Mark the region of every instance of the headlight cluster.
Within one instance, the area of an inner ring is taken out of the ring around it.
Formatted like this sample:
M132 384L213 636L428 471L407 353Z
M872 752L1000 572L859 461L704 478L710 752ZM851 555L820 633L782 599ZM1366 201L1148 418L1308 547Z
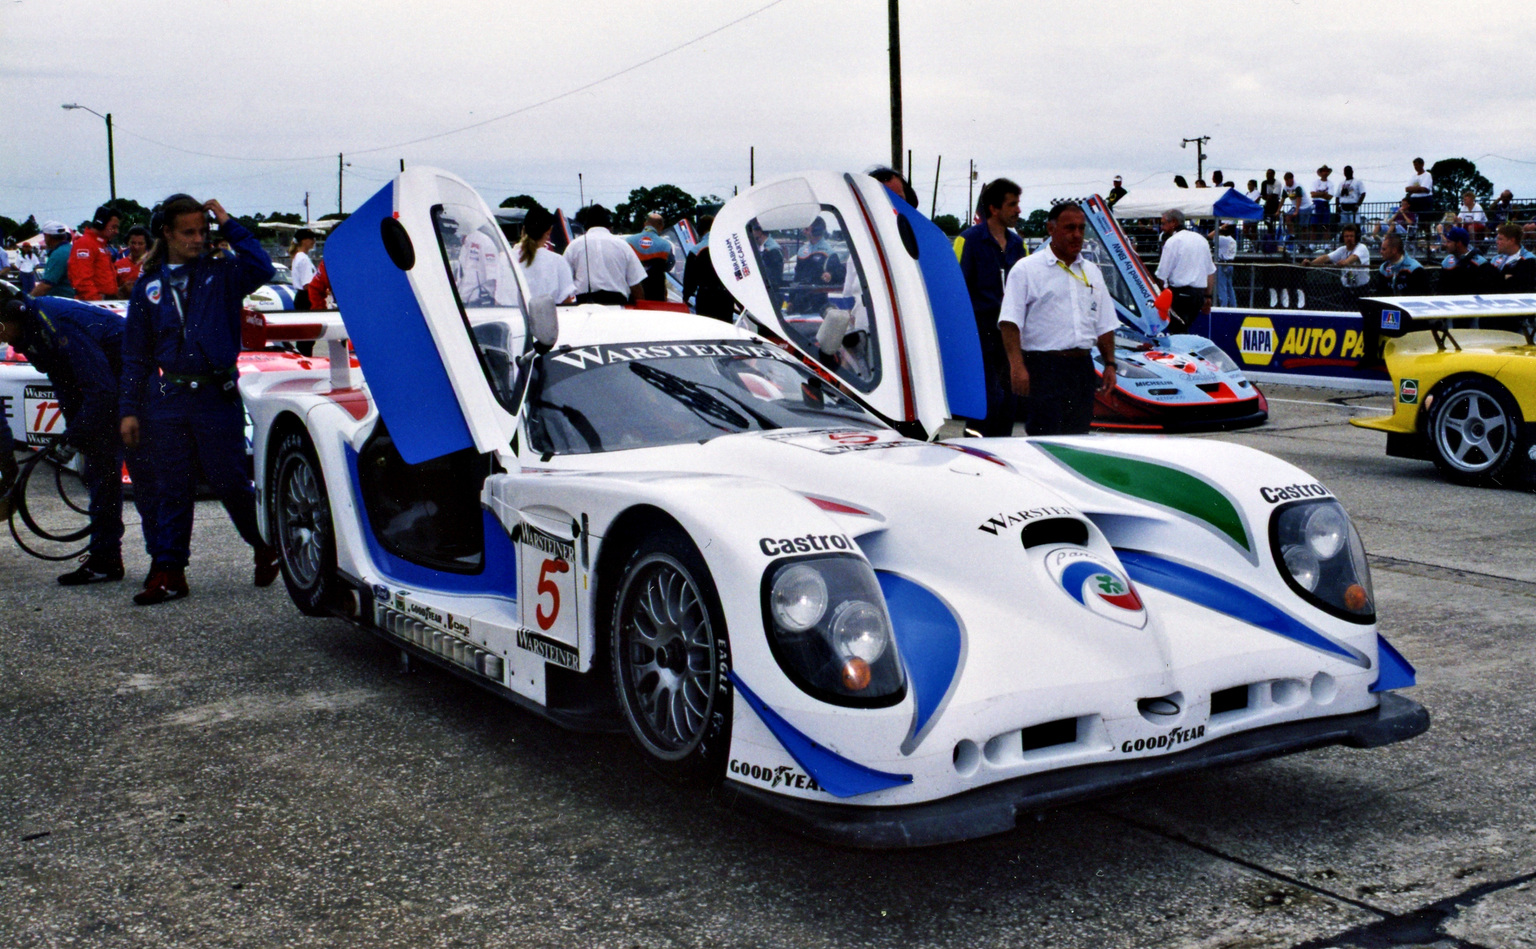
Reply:
M1368 565L1361 541L1344 509L1333 499L1294 501L1276 509L1271 520L1271 539L1276 559L1286 580L1300 595L1334 615L1357 622L1374 622L1374 601Z
M783 560L771 566L763 578L763 618L773 654L790 679L809 694L836 704L858 707L880 707L900 702L905 690L904 674L893 641L891 624L878 583L869 565L856 557L836 556Z

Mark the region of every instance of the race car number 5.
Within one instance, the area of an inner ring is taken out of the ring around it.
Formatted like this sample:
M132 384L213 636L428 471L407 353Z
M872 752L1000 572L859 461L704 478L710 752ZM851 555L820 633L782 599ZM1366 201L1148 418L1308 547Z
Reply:
M570 571L570 565L564 559L544 559L541 566L536 586L537 600L535 615L536 622L541 630L548 631L554 624L559 615L561 606L560 589L556 582L548 577L551 573L562 574ZM546 613L544 599L547 595L549 599L549 609Z

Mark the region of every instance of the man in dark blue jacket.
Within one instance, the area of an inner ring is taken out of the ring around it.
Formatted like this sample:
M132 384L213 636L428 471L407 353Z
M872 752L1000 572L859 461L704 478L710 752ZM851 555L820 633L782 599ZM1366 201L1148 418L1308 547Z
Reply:
M987 417L976 426L983 436L1008 436L1012 434L1017 411L1016 400L1010 385L1009 366L997 325L1007 271L1026 254L1022 240L1014 229L1020 217L1020 185L1000 177L982 188L977 210L982 221L961 233L955 242L957 254L970 296L981 342L987 394Z
M159 500L155 565L143 591L134 597L136 604L149 605L188 595L184 571L189 559L198 465L244 540L255 549L255 585L268 586L278 573L276 552L260 536L246 458L243 408L236 383L243 297L270 280L275 269L254 235L234 220L216 200L201 203L186 195L174 195L161 205L151 225L156 239L131 296L123 351L121 435L130 448L142 443L156 471ZM208 212L213 214L234 252L233 256L207 254Z
M119 436L119 387L124 319L109 310L71 299L48 297L34 299L9 284L0 283L0 340L23 353L35 369L48 375L67 422L61 442L82 452L85 461L84 480L90 494L91 539L85 559L75 571L59 577L59 583L70 586L123 579L121 540L123 535L121 470L126 460L133 483L147 548L153 561L156 507L152 472L135 451L124 452Z

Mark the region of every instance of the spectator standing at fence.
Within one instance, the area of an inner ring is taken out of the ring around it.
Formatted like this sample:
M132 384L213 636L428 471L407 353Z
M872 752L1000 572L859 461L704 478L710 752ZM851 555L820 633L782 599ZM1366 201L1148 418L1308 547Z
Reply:
M1216 242L1217 277L1216 286L1217 295L1216 304L1223 307L1235 307L1237 304L1233 282L1233 263L1236 255L1237 243L1232 222L1227 222L1220 225Z
M12 250L10 264L17 272L18 285L23 291L30 294L35 283L38 259L35 255L35 247L30 244L17 245L14 239L10 239Z
M45 261L32 292L33 297L49 295L70 298L75 298L75 291L70 281L69 271L71 240L70 234L63 224L57 221L48 221L43 224L41 230L44 239Z
M108 246L119 231L120 212L106 205L96 208L92 219L75 238L71 246L69 262L69 280L74 289L76 299L94 302L117 296L118 285L113 258Z
M1514 216L1513 201L1513 195L1510 190L1504 189L1495 201L1491 202L1487 210L1489 225L1496 226L1506 223L1513 223Z
M1214 188L1220 188L1228 186L1224 178L1223 172L1219 170L1214 170L1210 184Z
M1086 231L1085 213L1077 203L1067 202L1053 206L1048 215L1050 241L1035 253L1024 258L1007 273L998 326L1009 361L1011 384L1015 395L1028 398L1026 428L1029 435L1080 434L1089 432L1093 414L1095 388L1102 393L1113 391L1115 375L1114 335L1119 321L1101 269L1080 255ZM1097 345L1105 368L1098 386L1090 348Z
M1344 180L1338 182L1337 201L1340 224L1359 224L1358 210L1365 197L1366 191L1363 183L1354 177L1352 166L1346 165L1343 169Z
M1474 235L1486 229L1488 222L1487 214L1479 202L1477 202L1475 193L1470 190L1464 190L1461 196L1461 205L1457 211L1457 223L1466 228Z
M1486 271L1487 259L1472 249L1470 234L1465 227L1453 226L1445 230L1442 243L1448 255L1443 259L1439 287L1440 294L1461 295L1482 292L1488 276Z
M1118 175L1113 178L1113 185L1106 198L1107 205L1112 208L1119 199L1124 196L1127 192L1122 183L1122 177Z
M1282 194L1281 183L1275 179L1276 173L1274 169L1267 169L1265 178L1259 189L1263 207L1263 215L1270 237L1274 236L1279 222Z
M1287 223L1285 231L1289 240L1294 241L1304 229L1310 228L1314 204L1309 192L1295 181L1293 173L1287 171L1283 177L1282 193L1287 203L1287 209L1284 216Z
M572 240L564 255L572 270L577 302L619 305L647 299L643 284L646 276L645 269L629 244L611 233L611 214L603 205L594 204L585 209L585 230L581 236Z
M316 267L310 255L318 239L314 231L308 228L301 228L295 231L290 247L290 269L295 310L310 310L307 288L316 273Z
M1203 312L1209 312L1214 294L1216 268L1213 260L1210 244L1196 232L1186 229L1183 211L1170 208L1162 213L1161 226L1165 238L1155 276L1162 285L1172 290L1173 299L1169 330L1175 333L1186 332L1191 322Z
M1489 292L1514 293L1527 293L1536 292L1536 256L1522 246L1523 232L1519 224L1503 223L1497 229L1495 240L1497 254L1491 262L1495 275L1489 288Z
M957 253L972 305L981 345L987 397L987 415L976 427L985 436L1011 436L1017 413L1017 405L1011 385L1008 356L1004 349L999 320L1007 274L1025 254L1023 242L1015 230L1020 217L1020 186L1010 179L1000 178L987 183L982 189L976 211L981 222L963 231L958 240Z
M1370 283L1370 253L1366 245L1360 242L1359 225L1351 223L1343 226L1340 235L1342 242L1339 247L1314 259L1302 261L1303 266L1345 268L1341 278L1342 285L1349 289L1365 288Z
M1317 169L1317 178L1312 182L1309 193L1313 203L1313 222L1320 227L1325 234L1331 221L1331 202L1337 194L1337 183L1329 180L1332 168L1325 164Z
M1378 294L1396 296L1418 296L1427 294L1428 275L1422 264L1405 253L1403 236L1397 233L1389 233L1381 240L1381 252L1383 261L1378 271Z
M1421 221L1427 220L1426 216L1434 211L1433 184L1433 177L1425 168L1425 161L1421 158L1416 158L1412 161L1414 173L1405 186L1405 197L1410 201L1410 207Z

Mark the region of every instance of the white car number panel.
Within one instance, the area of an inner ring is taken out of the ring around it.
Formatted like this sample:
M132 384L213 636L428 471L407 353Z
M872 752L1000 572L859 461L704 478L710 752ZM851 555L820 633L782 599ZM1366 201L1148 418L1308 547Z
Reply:
M579 615L578 572L575 563L575 542L558 536L531 524L525 519L520 525L518 534L520 622L524 630L538 637L546 637L573 648L579 645ZM520 648L538 648L519 642Z
M47 444L64 431L66 426L61 404L55 397L52 387L47 385L27 385L24 390L23 403L23 417L27 445Z

